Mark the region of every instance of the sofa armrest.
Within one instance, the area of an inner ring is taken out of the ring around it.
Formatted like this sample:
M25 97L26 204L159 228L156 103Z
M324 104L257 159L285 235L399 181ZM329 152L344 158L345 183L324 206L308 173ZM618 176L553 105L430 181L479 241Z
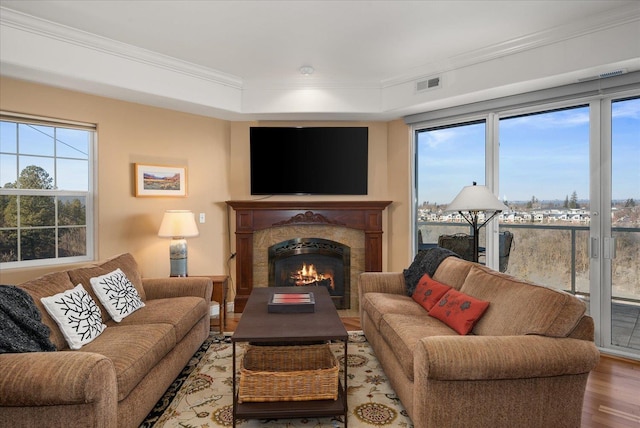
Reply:
M589 373L599 362L599 352L593 342L568 338L555 338L531 335L522 336L436 336L422 339L417 345L414 357L415 379L452 380L484 380L517 379L561 376Z
M66 405L95 403L97 415L109 417L117 413L117 383L115 369L111 360L100 354L86 352L59 351L55 352L43 352L4 354L0 355L0 365L2 372L0 379L0 407L24 407Z
M589 373L598 363L599 353L593 342L569 338L557 338L529 335L524 336L446 336L423 338L416 344L414 355L413 419L421 422L416 424L416 428L439 426L451 426L453 417L457 421L465 421L465 426L472 428L495 427L506 428L514 426L528 428L559 426L579 427L581 423L583 400Z
M169 277L165 278L143 278L142 283L148 300L166 298L188 296L201 297L205 299L208 305L210 304L213 286L211 278L205 277Z
M363 297L365 293L372 292L378 292L396 294L406 294L404 275L400 272L362 272L358 278L358 302L362 302L364 301ZM363 305L359 304L359 314L361 321L363 318Z
M401 272L365 272L359 275L358 286L358 292L360 296L368 292L377 292L397 294L406 294L406 290L404 276Z

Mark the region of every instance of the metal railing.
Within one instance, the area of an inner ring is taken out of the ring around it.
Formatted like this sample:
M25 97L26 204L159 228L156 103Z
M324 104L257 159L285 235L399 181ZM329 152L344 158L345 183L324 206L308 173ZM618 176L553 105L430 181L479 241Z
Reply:
M513 229L515 246L512 250L512 257L514 249L523 251L524 249L517 247L523 243L518 243L517 230L541 231L545 230L556 231L568 231L570 238L570 257L569 261L570 267L570 283L567 291L574 294L589 296L588 291L578 289L576 283L578 262L588 270L589 259L588 248L588 242L589 226L585 226L562 224L523 224L500 222L500 230ZM437 243L437 237L442 234L461 233L470 233L468 224L463 222L430 222L421 221L417 224L425 243ZM639 234L633 239L636 251L640 254L640 228L636 227L613 227L612 232L616 234ZM631 297L619 295L612 296L613 300L640 303L640 289L636 289ZM630 266L625 270L633 276L631 283L640 284L640 272L636 262L635 266ZM518 276L518 266L512 265L515 260L511 258L508 269ZM581 231L587 234L587 239L578 245L578 235ZM481 234L481 246L485 234ZM534 248L527 251L534 252Z

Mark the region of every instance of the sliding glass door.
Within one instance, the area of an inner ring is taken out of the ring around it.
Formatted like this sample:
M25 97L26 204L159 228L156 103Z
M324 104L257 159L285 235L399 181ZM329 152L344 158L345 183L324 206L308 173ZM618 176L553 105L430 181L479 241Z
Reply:
M499 120L499 190L509 208L509 212L503 214L499 229L513 232L516 249L510 254L509 273L521 278L571 292L589 298L589 260L588 249L590 214L590 145L589 106L582 105L507 116Z
M606 176L603 182L610 182L610 186L605 187L602 211L607 215L603 218L602 265L603 270L601 277L603 288L598 290L602 299L599 339L604 347L609 347L623 351L640 351L640 97L630 98L607 99L602 102L602 114L606 119L603 126L603 139L602 157L604 161ZM611 165L610 171L605 167Z
M463 187L475 182L488 185L509 208L480 232L480 246L486 247L486 257L482 262L498 270L498 255L502 250L496 232L511 232L513 238L506 273L572 293L584 300L595 323L596 344L609 352L640 359L640 90L635 90L608 97L598 94L575 101L567 100L557 103L541 103L483 112L465 120L464 115L456 115L414 125L415 151L416 249L434 247L442 234L470 233L468 224L447 211L446 207Z

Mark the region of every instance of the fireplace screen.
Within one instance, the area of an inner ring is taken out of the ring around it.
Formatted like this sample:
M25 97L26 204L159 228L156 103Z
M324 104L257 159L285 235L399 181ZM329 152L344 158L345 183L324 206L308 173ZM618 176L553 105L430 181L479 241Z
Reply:
M350 305L350 248L337 242L318 238L297 238L276 244L270 247L268 256L269 274L269 286L322 286L327 288L337 309L348 309Z

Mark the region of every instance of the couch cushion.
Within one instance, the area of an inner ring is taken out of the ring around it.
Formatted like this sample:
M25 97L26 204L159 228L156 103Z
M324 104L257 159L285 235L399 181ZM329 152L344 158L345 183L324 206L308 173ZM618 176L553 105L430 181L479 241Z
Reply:
M448 257L440 263L432 278L442 283L449 285L455 289L460 290L467 277L469 272L475 265L474 263L455 257Z
M576 297L562 291L530 283L484 268L474 267L469 273L460 291L491 303L483 318L475 325L473 332L479 335L511 335L536 334L554 337L565 337L570 334L586 311L586 305Z
M445 336L457 335L457 333L440 321L430 316L424 311L421 315L389 314L384 315L380 323L380 335L394 352L406 376L412 381L414 380L414 373L413 358L415 346L420 339L429 336Z
M363 300L359 303L362 305L363 311L367 313L373 322L376 330L380 330L380 323L384 314L392 313L412 315L423 316L427 315L426 311L410 297L405 295L382 293L374 292L364 293Z
M209 309L203 298L190 296L148 300L144 303L146 305L122 320L118 325L136 325L157 324L161 323L171 325L175 333L175 337L176 343L182 340L185 336L202 317L206 315Z
M106 356L113 362L116 372L118 388L118 401L126 398L129 394L148 373L151 369L159 363L165 355L173 349L176 343L172 327L168 324L123 325L112 322L110 326L103 332L99 338L83 347L82 351L93 352Z
M482 316L489 306L489 302L478 299L453 289L449 289L444 295L437 304L435 304L429 313L430 316L440 320L460 334L467 335Z
M412 297L415 301L428 311L449 291L451 287L434 280L427 274L425 274L418 283Z
M124 253L108 259L99 265L99 266L109 272L119 268L125 273L127 277L132 283L136 289L143 302L147 300L144 288L142 284L142 274L140 271L137 263L133 256L129 253Z
M25 282L18 286L30 294L41 314L42 322L50 328L50 340L55 345L57 350L61 350L68 349L68 345L63 335L56 322L46 310L40 298L51 296L74 288L74 284L70 279L67 272L56 272Z

